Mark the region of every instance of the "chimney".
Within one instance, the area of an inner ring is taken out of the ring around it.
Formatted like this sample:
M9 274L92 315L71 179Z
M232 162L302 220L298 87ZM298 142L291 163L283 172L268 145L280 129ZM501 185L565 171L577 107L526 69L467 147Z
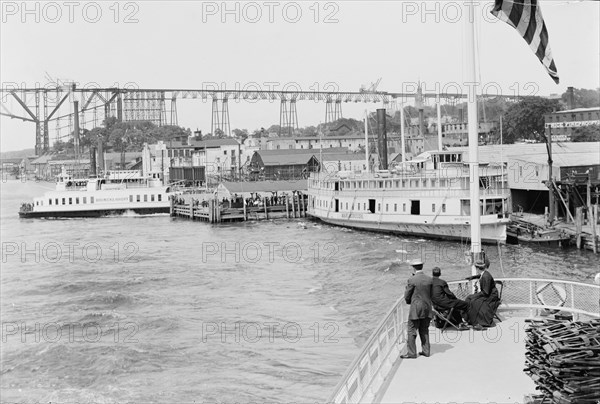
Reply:
M568 87L567 92L567 101L568 109L570 110L575 108L574 93L574 87Z
M386 109L377 109L378 146L378 149L380 157L380 169L384 170L388 170L388 162L387 143L386 120Z
M420 136L424 136L425 134L424 115L424 110L425 109L421 108L419 110L419 134Z

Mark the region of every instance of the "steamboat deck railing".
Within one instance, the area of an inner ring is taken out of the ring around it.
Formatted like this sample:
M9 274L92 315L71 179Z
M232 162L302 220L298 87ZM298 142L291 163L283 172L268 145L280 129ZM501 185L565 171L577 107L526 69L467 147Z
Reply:
M401 297L384 317L347 370L329 398L328 403L365 403L372 402L385 381L402 351L406 340L406 327L408 307ZM543 313L552 314L560 312L571 313L575 319L600 318L600 286L570 281L542 279L502 278L495 281L502 281L501 292L502 303L499 310L528 310L532 317ZM450 287L458 298L464 299L471 291L471 282L463 281L448 282Z

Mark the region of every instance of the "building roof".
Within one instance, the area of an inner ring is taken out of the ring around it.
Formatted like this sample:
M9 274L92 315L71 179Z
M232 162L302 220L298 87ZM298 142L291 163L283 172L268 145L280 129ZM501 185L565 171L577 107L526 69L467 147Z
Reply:
M567 110L561 111L556 111L551 113L551 114L562 113L570 113L589 112L600 111L600 107L593 107L589 108L580 108Z
M545 143L535 143L533 144L521 144L493 145L479 146L479 161L485 163L489 163L508 162L509 158L512 160L530 161L539 164L547 164L548 157ZM556 166L568 167L573 166L583 166L600 164L600 142L558 142L552 144L552 152L553 164ZM464 161L468 161L468 147L449 147L448 150L455 151L462 151L464 154Z
M238 193L263 192L276 192L300 190L307 190L308 186L308 183L306 179L298 179L300 180L276 181L260 181L238 182L222 182L219 186L228 190L231 194Z
M2 158L4 159L0 159L0 164L19 164L26 158Z
M319 153L326 154L336 154L349 152L349 149L346 147L330 147L332 148L327 148L319 149L321 148L303 149L283 149L261 150L257 150L256 153L258 153L262 156L269 155L298 155L313 154L318 155Z
M238 146L241 144L234 138L224 138L222 139L209 139L200 141L192 140L189 146L179 146L177 147L186 148L192 147L197 148L215 148L223 146Z
M49 160L51 160L54 156L55 158L55 154L51 153L47 153L49 154L40 155L42 156L37 157L31 161L31 164L47 164Z
M261 160L265 166L293 165L305 165L309 163L312 158L314 158L314 154L282 154L278 155L270 154L265 155L260 155Z
M364 161L366 157L364 153L328 153L323 155L322 162L333 161L357 161L359 160ZM318 160L319 155L315 153L315 156Z

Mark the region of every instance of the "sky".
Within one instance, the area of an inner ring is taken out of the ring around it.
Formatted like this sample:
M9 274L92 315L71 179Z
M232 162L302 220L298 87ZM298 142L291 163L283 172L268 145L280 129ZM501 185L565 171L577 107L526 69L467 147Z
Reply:
M421 81L425 91L467 89L466 18L470 14L462 1L258 1L254 2L218 1L73 1L41 2L1 1L2 21L0 25L0 78L3 88L46 86L50 80L73 81L82 86L200 89L216 85L224 88L254 88L282 90L291 86L307 91L326 90L355 91L380 79L379 91L397 92L410 91ZM578 88L600 88L600 1L540 0L541 5L561 83L556 85L515 29L489 15L492 1L476 1L475 15L479 66L477 74L481 89L508 95L546 95L564 92L569 85ZM231 128L257 129L279 123L279 102L240 102L229 103ZM34 148L36 125L2 116L0 120L0 151ZM211 103L199 100L180 100L177 105L179 126L210 132ZM299 126L316 125L325 121L325 104L304 100L297 105ZM361 119L365 110L374 111L378 104L342 104L343 117ZM13 100L2 98L3 106L19 115L25 114ZM56 138L51 124L50 142Z

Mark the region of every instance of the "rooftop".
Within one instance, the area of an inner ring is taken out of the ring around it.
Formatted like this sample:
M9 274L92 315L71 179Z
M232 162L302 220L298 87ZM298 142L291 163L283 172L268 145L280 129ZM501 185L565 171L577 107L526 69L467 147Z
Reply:
M496 163L501 161L508 162L508 159L530 161L545 165L547 161L546 143L532 143L530 144L516 144L479 146L479 158L480 162ZM600 142L558 142L552 144L552 152L553 162L558 166L571 166L600 164ZM464 161L468 161L468 147L449 147L448 151L461 151L465 153L464 157Z
M570 113L589 112L600 111L600 107L594 107L590 108L580 108L567 110L561 111L556 111L551 113L551 114L562 113Z
M223 182L218 186L224 188L231 193L239 193L237 194L255 192L277 192L299 190L306 190L308 186L307 180L296 180L294 181L260 181L238 182Z

